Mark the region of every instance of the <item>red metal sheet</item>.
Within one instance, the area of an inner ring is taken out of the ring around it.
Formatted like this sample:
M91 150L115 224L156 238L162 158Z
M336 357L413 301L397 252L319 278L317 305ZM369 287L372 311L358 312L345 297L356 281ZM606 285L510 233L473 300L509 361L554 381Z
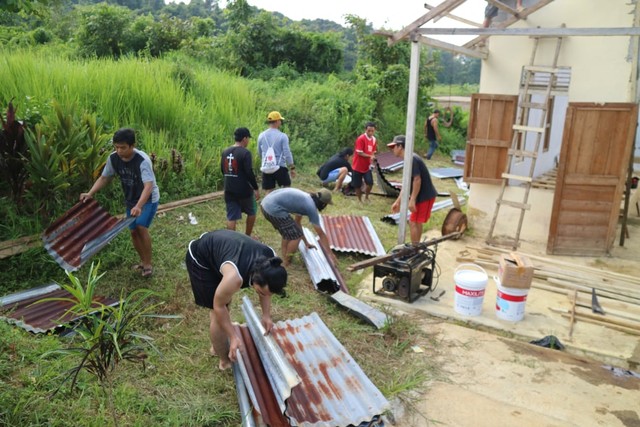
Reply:
M322 218L324 231L327 235L331 248L338 251L349 252L357 252L373 256L382 255L386 253L383 248L376 233L367 217L346 215L338 216L329 216L323 215Z
M71 322L76 321L79 317L66 312L72 307L73 303L69 301L41 301L52 298L62 298L60 299L72 298L72 295L64 289L57 289L45 294L23 299L16 302L0 307L0 317L29 331L37 333L44 333ZM94 296L94 302L97 308L98 303L105 305L114 305L118 303L117 299L110 298L102 296Z
M237 334L241 337L243 344L243 348L241 352L246 370L257 402L256 403L259 407L259 414L266 425L274 427L288 427L290 424L280 410L274 391L270 385L269 379L263 365L260 360L256 347L249 330L246 326L234 325Z
M383 171L394 171L399 169L403 167L404 163L404 159L396 156L390 151L384 151L376 154L376 159L378 164Z
M119 219L112 216L93 199L89 199L85 202L79 202L59 218L43 232L42 238L45 248L61 267L68 271L74 271L81 267L86 261L128 225L133 219Z

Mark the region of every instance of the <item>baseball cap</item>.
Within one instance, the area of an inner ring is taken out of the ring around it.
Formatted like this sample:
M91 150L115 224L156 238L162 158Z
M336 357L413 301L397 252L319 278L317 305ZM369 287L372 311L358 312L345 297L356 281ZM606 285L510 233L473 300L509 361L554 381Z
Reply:
M320 201L326 204L333 204L332 201L332 194L328 189L324 188L323 188L318 191L318 197Z
M406 141L406 139L404 135L399 135L395 136L392 142L387 144L388 147L392 148L397 145L400 145L404 146Z
M234 130L234 137L235 141L241 141L246 137L252 138L252 137L249 130L245 127L241 127Z
M281 120L281 121L285 120L280 113L281 112L275 111L271 111L267 116L267 121L270 122Z

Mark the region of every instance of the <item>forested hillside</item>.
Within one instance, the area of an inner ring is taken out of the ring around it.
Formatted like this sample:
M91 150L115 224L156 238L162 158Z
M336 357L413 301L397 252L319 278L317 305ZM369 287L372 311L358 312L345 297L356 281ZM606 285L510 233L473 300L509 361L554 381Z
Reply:
M265 115L273 109L282 112L299 168L314 170L321 161L346 146L350 146L368 120L378 123L377 137L383 141L405 132L410 53L408 42L388 46L385 38L375 35L364 17L346 16L345 26L325 20L294 22L284 16L252 8L245 0L231 1L224 10L213 0L164 5L161 0L122 0L98 3L92 0L12 0L0 4L0 107L5 121L15 115L21 129L0 139L0 176L4 185L0 186L0 239L12 238L38 231L77 199L77 193L87 188L102 166L111 133L122 125L136 128L142 149L152 155L164 202L201 194L220 188L219 152L230 143L234 127L245 126L257 135L264 126ZM422 47L416 129L422 129L424 117L434 109L432 89L437 82L448 85L472 82L478 63ZM442 153L465 145L466 116L455 108L452 127L443 130ZM102 203L116 205L117 198L106 192ZM417 150L425 150L419 138Z

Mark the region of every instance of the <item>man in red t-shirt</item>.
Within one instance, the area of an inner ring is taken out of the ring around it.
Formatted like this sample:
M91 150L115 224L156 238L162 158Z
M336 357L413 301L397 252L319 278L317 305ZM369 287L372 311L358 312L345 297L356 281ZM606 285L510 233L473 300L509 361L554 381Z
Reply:
M377 146L374 135L376 128L375 122L367 122L365 126L365 133L359 136L355 143L352 167L352 181L351 185L354 187L359 201L362 202L362 179L365 183L365 201L369 202L369 197L373 184L373 178L371 168L371 164L375 159L375 154Z

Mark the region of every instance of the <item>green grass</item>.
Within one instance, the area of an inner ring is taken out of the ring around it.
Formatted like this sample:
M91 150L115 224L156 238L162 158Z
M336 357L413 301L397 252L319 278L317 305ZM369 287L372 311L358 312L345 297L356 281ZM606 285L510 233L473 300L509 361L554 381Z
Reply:
M156 301L162 304L157 313L179 315L180 319L148 319L142 332L152 337L161 354L150 353L146 371L133 364L121 364L113 377L114 402L120 425L207 426L238 426L239 418L232 372L217 371L217 361L208 355L208 311L195 306L183 260L187 243L206 231L223 227L225 222L224 202L220 199L169 211L155 219L151 229L154 251L154 277L147 281L130 268L137 260L129 238L125 232L95 257L105 275L100 281L97 292L113 296L143 288L149 288L158 294ZM437 342L419 326L420 322L411 317L397 317L391 325L378 331L351 315L314 290L300 257L297 253L289 270L288 298L273 300L273 321L296 318L316 312L387 398L402 397L411 391L422 390L425 381L441 374L429 354L437 349ZM76 361L63 357L41 357L47 352L69 343L56 335L34 335L0 321L0 425L94 426L113 425L105 395L94 378L84 373L79 376L78 391L70 393L66 384L54 398L49 395L59 386L63 375ZM52 262L41 249L0 261L0 268L5 276L13 275L13 287L27 288L50 277L62 280L60 271L41 267ZM397 228L378 220L389 212L392 199L374 195L371 205L360 205L355 198L338 195L337 203L327 208L325 214L357 214L369 216L386 249L393 247L397 239ZM353 254L337 254L341 271L353 294L360 286L371 287L369 281L361 283L371 270L362 274L347 272L346 266L366 258ZM280 245L279 234L260 216L254 234L277 250ZM318 188L314 168L300 169L293 186L308 190ZM249 289L238 294L230 307L234 321L243 322L239 304L244 294L259 306L256 293ZM427 227L439 229L446 212L435 212ZM434 180L439 191L453 190L455 186L451 180ZM436 156L428 165L433 167L450 165L448 158ZM38 281L31 280L23 267L41 270ZM192 226L186 218L191 211L200 223ZM426 353L413 353L411 345L420 345ZM77 275L84 281L88 267L84 267ZM239 222L238 229L243 231L245 223Z

